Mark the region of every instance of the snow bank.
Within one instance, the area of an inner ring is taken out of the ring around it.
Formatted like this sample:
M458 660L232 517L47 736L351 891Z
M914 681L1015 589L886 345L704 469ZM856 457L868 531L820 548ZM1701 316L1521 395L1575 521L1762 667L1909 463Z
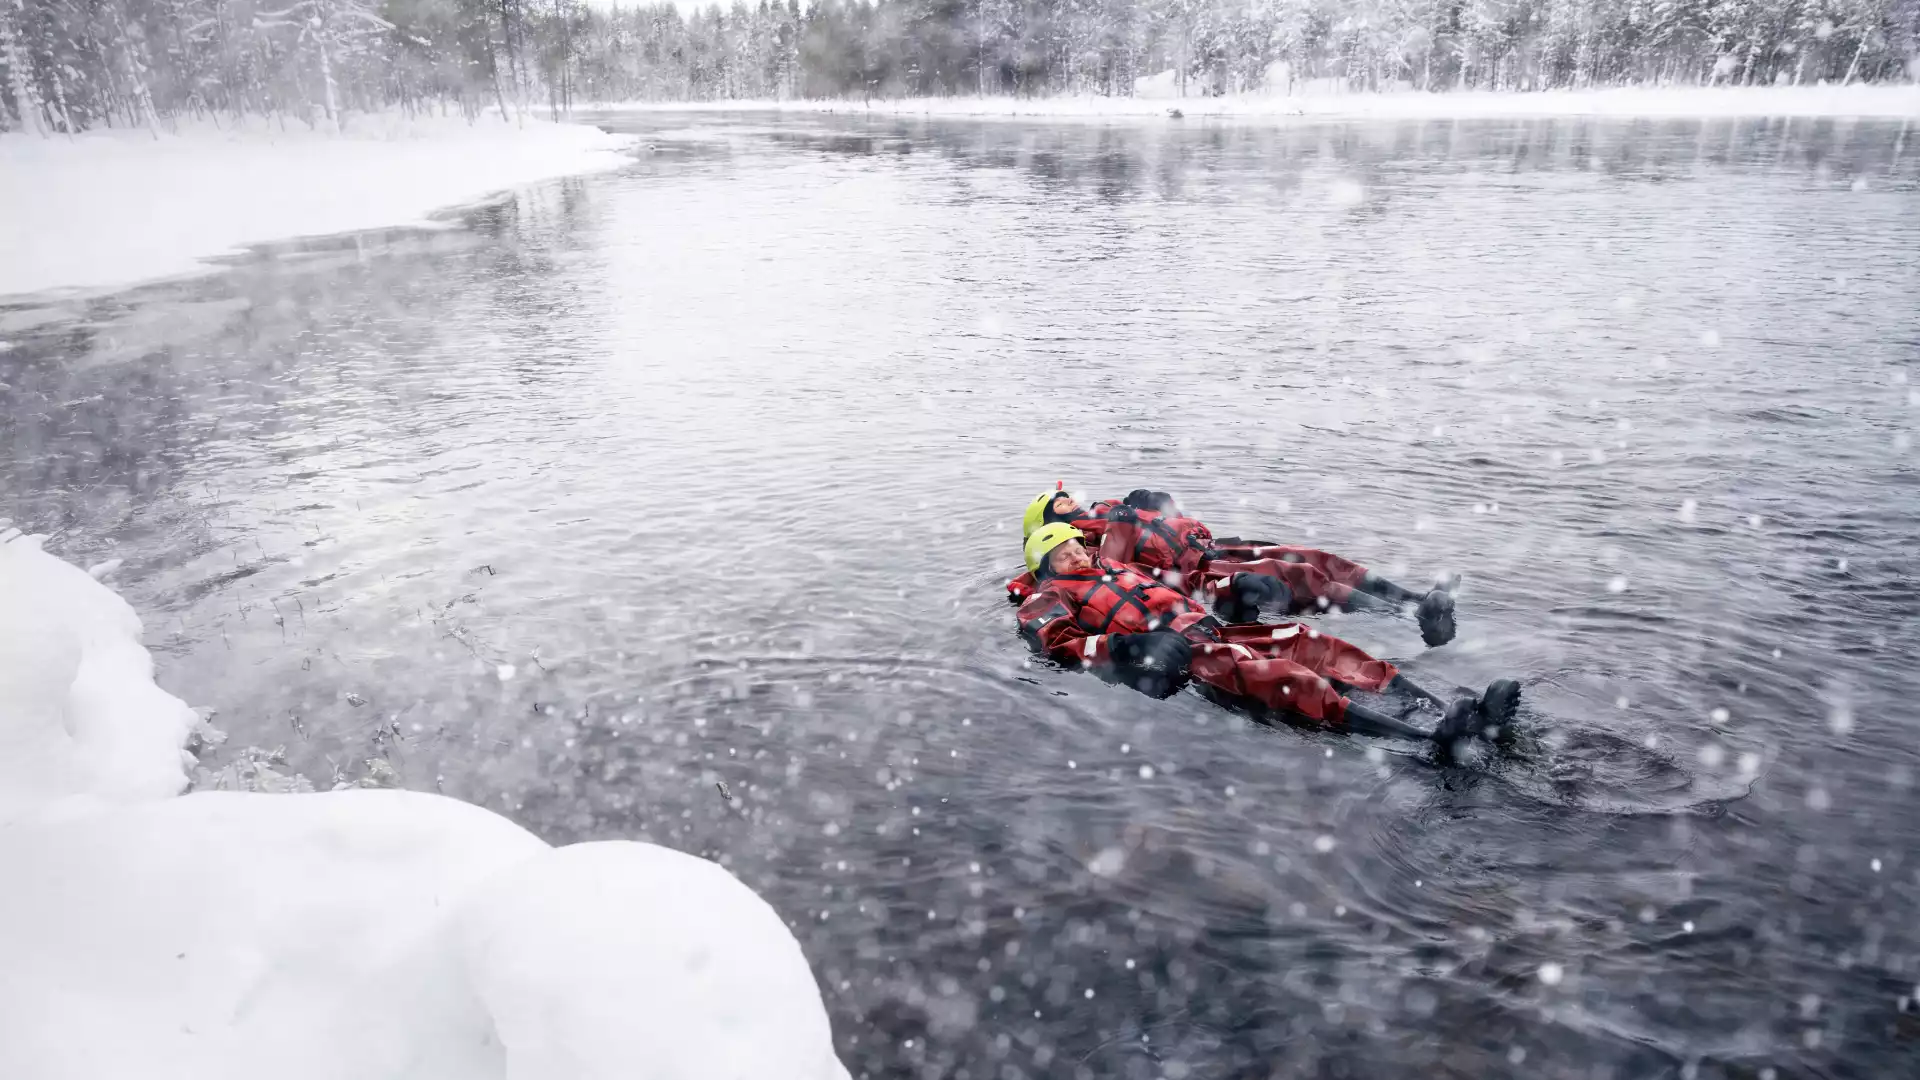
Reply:
M619 842L578 844L549 852L488 883L467 905L458 924L471 986L483 1002L507 1054L507 1073L513 1077L680 1078L726 1077L813 1080L847 1076L832 1052L827 1020L810 971L797 942L772 909L718 865L655 845ZM673 973L671 978L634 978L634 971Z
M922 98L864 103L835 101L656 103L616 103L591 106L600 111L760 111L823 112L979 118L1092 118L1165 117L1176 108L1186 117L1363 119L1480 118L1591 116L1674 118L1773 116L1828 116L1920 118L1920 85L1883 85L1707 88L1703 87L1629 88L1527 92L1366 93L1316 93L1285 96L1173 97L1167 74L1143 79L1151 96L1127 98Z
M343 1074L351 1056L369 1053L383 1064L413 1054L431 1060L437 1043L464 1026L481 1042L483 1015L416 970L430 962L434 927L460 898L486 879L540 853L546 845L503 819L451 799L405 792L351 791L314 796L208 792L0 830L0 862L11 885L0 893L0 949L9 959L0 976L0 1075L21 1080L63 1077L237 1077L261 1073L310 1078ZM370 1006L407 1011L419 1038L376 1040L369 1049L352 1031ZM403 984L431 1011L389 999L387 988Z
M179 793L188 782L182 745L198 719L184 703L154 685L152 659L140 642L140 620L123 599L79 569L42 551L37 538L23 536L0 520L0 827L29 813L53 812L67 806L161 798Z
M0 1075L12 1080L74 1080L135 1076L148 1080L241 1080L268 1073L282 1080L758 1080L844 1080L819 994L797 942L770 906L718 865L652 845L614 841L553 849L501 816L438 794L358 790L303 795L211 792L177 795L189 709L153 684L136 617L112 591L12 531L0 535L0 807L0 957ZM114 769L83 768L68 741L106 752Z
M352 119L344 135L258 122L244 131L191 124L157 138L143 130L94 131L74 138L0 134L0 250L0 296L48 289L113 287L206 269L202 260L270 240L423 223L436 210L477 201L502 190L552 177L618 167L632 141L583 125L527 120L516 125L491 115L471 124L462 119L361 115Z

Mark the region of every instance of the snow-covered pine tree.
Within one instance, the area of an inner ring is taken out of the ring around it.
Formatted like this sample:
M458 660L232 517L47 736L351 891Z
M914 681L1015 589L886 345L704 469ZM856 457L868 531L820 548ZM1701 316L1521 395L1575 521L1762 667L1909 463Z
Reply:
M29 53L22 45L26 22L22 0L0 0L0 63L5 63L8 75L7 84L14 114L19 125L44 136L48 131L46 119L29 70L30 60ZM4 113L0 113L0 120L7 119Z
M254 13L254 27L269 31L283 31L294 36L300 48L312 56L325 121L337 130L344 124L341 73L343 66L365 57L388 39L394 25L373 12L366 0L296 0L288 6Z

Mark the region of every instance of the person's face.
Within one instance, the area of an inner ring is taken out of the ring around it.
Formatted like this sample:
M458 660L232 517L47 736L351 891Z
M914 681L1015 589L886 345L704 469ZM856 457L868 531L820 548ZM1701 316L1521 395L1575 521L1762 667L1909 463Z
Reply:
M1068 515L1080 509L1077 503L1069 494L1062 493L1055 496L1051 504L1051 511L1057 515Z
M1056 574L1067 574L1083 572L1092 567L1092 557L1078 539L1066 541L1055 548L1049 553L1048 562L1050 570Z

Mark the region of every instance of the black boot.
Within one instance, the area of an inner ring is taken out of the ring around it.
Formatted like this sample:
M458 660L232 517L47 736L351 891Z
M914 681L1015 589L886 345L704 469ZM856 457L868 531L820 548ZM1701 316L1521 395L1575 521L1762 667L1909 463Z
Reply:
M1442 753L1451 756L1461 744L1469 742L1479 734L1483 726L1479 702L1472 698L1459 698L1449 705L1442 719L1430 737Z
M1483 734L1494 741L1503 742L1512 738L1513 724L1521 696L1521 687L1517 681L1510 679L1500 679L1489 684L1479 701L1479 708L1484 724Z
M1510 738L1521 693L1519 682L1502 678L1491 683L1479 698L1463 697L1451 702L1431 737L1443 752L1452 753L1461 743L1475 739L1503 742Z
M1431 648L1449 643L1455 637L1454 602L1451 594L1436 588L1420 600L1416 613L1423 640Z

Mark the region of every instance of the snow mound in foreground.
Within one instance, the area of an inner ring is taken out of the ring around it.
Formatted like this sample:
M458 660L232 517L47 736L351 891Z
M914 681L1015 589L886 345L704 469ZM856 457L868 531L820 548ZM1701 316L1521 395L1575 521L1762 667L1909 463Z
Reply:
M140 619L123 599L79 569L41 550L39 538L23 536L0 520L0 826L24 814L100 800L119 802L176 796L188 783L181 747L198 718L183 702L154 685L152 658L140 642Z
M194 714L153 684L137 616L110 590L16 534L0 534L0 790L0 874L0 1074L9 1080L247 1078L269 1073L282 1080L564 1080L760 1078L843 1080L822 1002L797 942L769 905L718 865L652 845L617 841L554 849L503 817L447 797L414 792L353 790L300 796L206 791L174 797L183 781L180 747Z
M718 865L658 846L626 842L576 844L551 851L484 886L461 917L462 956L506 1053L509 1077L588 1077L623 1080L641 1063L650 1077L845 1078L845 1072L833 1055L825 1011L798 943L770 907ZM671 972L672 978L635 978L635 972Z

